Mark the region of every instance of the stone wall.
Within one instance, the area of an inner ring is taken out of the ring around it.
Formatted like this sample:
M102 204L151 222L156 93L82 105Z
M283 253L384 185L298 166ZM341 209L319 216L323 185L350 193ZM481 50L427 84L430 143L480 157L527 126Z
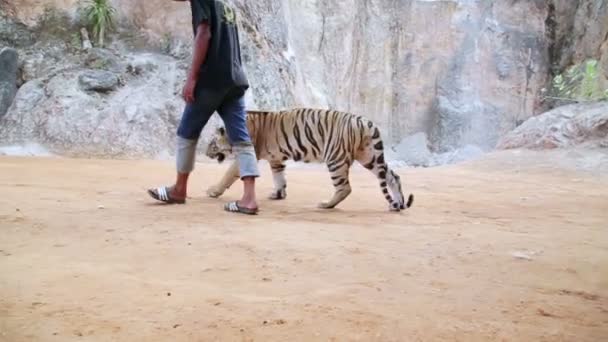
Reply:
M283 0L231 0L239 10L244 59L252 87L248 95L248 107L259 109L276 109L297 106L329 108L354 112L371 118L383 128L385 138L395 145L408 136L422 132L428 137L427 145L434 151L444 152L471 145L487 150L493 149L500 138L524 121L546 109L540 95L554 72L559 72L572 63L591 57L599 59L608 71L608 0L534 0L528 1L506 0ZM170 38L173 55L186 62L191 33L188 4L162 0L114 0L124 28L141 30L152 46ZM4 0L12 3L13 16L33 27L45 6L57 6L75 16L75 0ZM115 37L114 48L120 49L120 35Z

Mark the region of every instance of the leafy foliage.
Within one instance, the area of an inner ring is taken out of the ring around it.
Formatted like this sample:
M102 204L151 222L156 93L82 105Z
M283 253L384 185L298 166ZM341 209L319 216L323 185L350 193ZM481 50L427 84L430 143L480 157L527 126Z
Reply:
M111 5L109 0L88 0L85 6L84 11L85 17L89 25L91 25L94 37L97 38L99 47L103 47L105 42L105 36L106 32L114 28L114 18L117 10Z
M566 72L555 76L552 81L552 86L551 97L562 100L569 100L575 102L583 102L604 100L608 100L608 88L604 88L600 76L602 72L601 68L598 64L597 60L590 59L580 64L575 65L566 70Z

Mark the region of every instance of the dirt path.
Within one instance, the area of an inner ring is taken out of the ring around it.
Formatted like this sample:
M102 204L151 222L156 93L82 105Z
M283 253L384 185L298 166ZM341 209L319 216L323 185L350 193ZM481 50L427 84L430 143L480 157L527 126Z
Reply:
M259 217L238 216L220 211L223 202L237 197L239 189L232 189L219 201L203 197L203 188L219 178L225 166L201 165L194 177L189 205L168 207L152 204L144 188L164 184L172 178L172 162L110 161L0 157L0 341L350 341L491 341L598 341L608 339L608 178L551 166L550 160L529 165L538 156L518 157L499 155L474 163L442 168L400 170L408 190L417 195L413 209L401 214L389 213L374 177L360 169L352 173L353 193L336 211L317 211L315 204L331 194L327 172L316 168L292 169L288 174L288 200L281 202L261 201L263 211ZM268 168L264 167L259 191L264 195L271 190Z

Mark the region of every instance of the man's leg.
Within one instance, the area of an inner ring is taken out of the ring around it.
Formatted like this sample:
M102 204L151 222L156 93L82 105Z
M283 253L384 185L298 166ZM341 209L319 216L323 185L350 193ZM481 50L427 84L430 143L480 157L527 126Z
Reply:
M257 158L252 144L246 145L242 143L236 143L234 147L235 151L238 153L237 157L239 161L239 173L244 185L244 191L241 200L238 202L239 206L250 209L258 209L255 188L255 180L259 175L257 164Z
M195 103L186 105L185 109L178 128L176 142L177 147L176 156L176 164L177 174L176 181L174 186L148 190L149 194L156 199L168 203L184 203L187 196L187 187L189 175L194 170L197 143L202 131L219 104L220 96L207 91L201 91L197 94Z
M246 124L246 115L244 97L241 93L236 94L230 94L218 109L218 112L222 118L230 141L233 146L233 151L237 154L237 158L239 166L239 173L244 185L244 190L242 198L236 203L239 208L248 209L249 213L258 209L255 188L255 179L259 177L258 160Z
M170 193L172 197L185 199L187 196L187 187L189 175L194 169L196 151L196 147L198 142L198 138L192 139L187 139L178 135L176 139L177 150L176 153L176 165L177 175L175 184Z

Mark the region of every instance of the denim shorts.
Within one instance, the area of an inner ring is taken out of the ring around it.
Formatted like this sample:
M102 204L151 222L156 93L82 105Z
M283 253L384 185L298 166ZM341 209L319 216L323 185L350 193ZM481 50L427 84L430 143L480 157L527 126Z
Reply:
M241 88L235 88L224 90L206 89L205 88L196 90L194 103L188 103L185 108L177 131L177 135L182 138L190 140L198 140L203 129L216 110L224 123L227 134L231 144L251 143L251 139L246 124L246 114L244 96L246 91Z

